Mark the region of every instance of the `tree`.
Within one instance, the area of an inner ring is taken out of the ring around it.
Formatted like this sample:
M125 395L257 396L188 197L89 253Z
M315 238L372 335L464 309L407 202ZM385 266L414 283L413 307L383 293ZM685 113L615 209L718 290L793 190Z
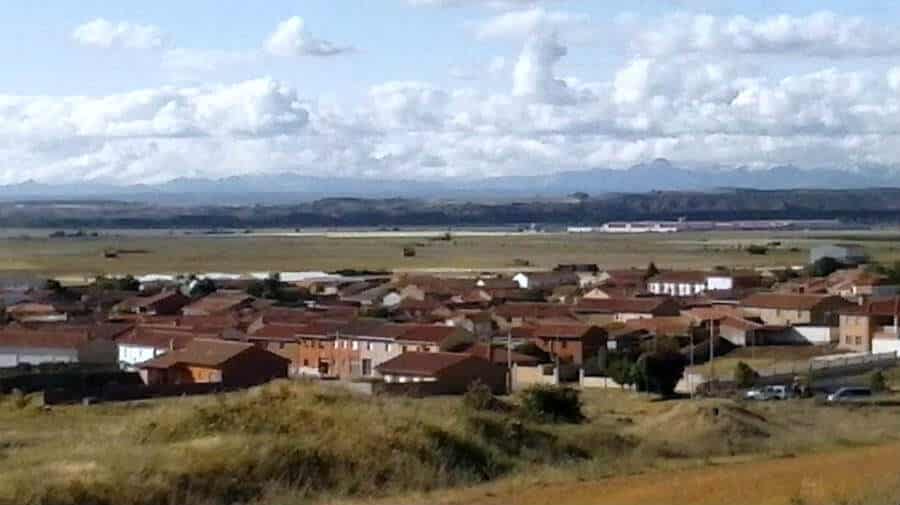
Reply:
M111 278L103 276L97 277L94 282L94 286L98 289L105 291L111 290L116 291L140 291L140 282L131 275L130 274L120 278Z
M620 355L611 357L607 366L607 375L620 385L627 386L634 384L634 377L633 372L634 366L634 362L627 357Z
M644 280L649 279L659 274L660 270L657 267L654 262L650 262L647 267L644 274Z
M888 387L887 381L885 376L882 371L878 370L873 373L870 377L869 382L870 389L875 393L887 391Z
M745 362L741 361L737 365L734 371L734 379L739 388L747 388L752 387L758 377L758 373L749 366Z
M66 290L58 280L54 279L47 279L43 285L43 289L46 290L51 291L57 294L64 293Z
M820 258L811 264L808 268L809 275L815 277L826 277L845 266L840 262L832 257L825 256L825 257Z
M681 353L669 350L643 354L637 361L633 368L633 372L636 386L641 391L658 393L666 397L674 395L676 385L682 377L688 361Z
M215 292L217 288L213 280L208 278L204 278L200 279L195 279L190 288L190 296L195 297L201 297Z

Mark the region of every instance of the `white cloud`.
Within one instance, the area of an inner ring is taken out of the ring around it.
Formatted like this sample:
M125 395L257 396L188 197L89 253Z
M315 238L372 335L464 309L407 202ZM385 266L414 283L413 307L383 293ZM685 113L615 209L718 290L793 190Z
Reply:
M567 52L567 41L556 36L557 25L526 16L507 18L493 34L521 41L521 52L514 58L481 59L470 74L506 73L512 89L488 92L475 88L476 80L447 88L427 81L389 81L360 91L362 98L318 100L268 77L229 85L166 86L100 97L0 96L0 182L13 182L32 177L45 181L102 180L125 183L161 181L183 175L211 177L289 171L305 174L410 178L415 177L524 175L604 166L621 167L662 156L678 162L760 167L791 163L806 167L844 168L870 163L900 166L900 69L858 65L816 67L817 59L777 68L782 76L746 58L724 58L721 52L766 47L752 37L724 43L716 36L693 38L655 53L643 49L598 82L559 76L554 69ZM204 71L233 61L240 53L172 49L161 53L167 68ZM764 40L775 41L798 57L812 53L806 38L767 29ZM287 54L305 54L302 44L289 37ZM302 22L285 31L304 34ZM717 33L721 31L692 28L689 33ZM243 54L252 58L263 52L259 48ZM721 49L681 50L686 47Z
M630 16L622 22L638 32L634 44L636 50L645 55L659 56L688 53L702 53L793 54L834 58L883 56L900 54L900 32L894 27L876 24L859 17L842 17L828 10L801 17L784 14L760 19L752 19L742 16L727 18L704 15L678 14L666 16L660 20L648 22Z
M310 34L306 28L304 20L298 16L294 16L278 24L275 30L265 42L264 47L269 53L279 56L331 56L351 51L351 47L340 46L328 41L317 38Z
M554 68L558 61L567 54L567 49L560 44L555 33L546 34L536 33L527 40L516 63L513 73L513 95L520 97L529 97L541 102L556 103L564 103L570 101L571 97L566 83L554 76Z
M587 17L583 15L558 11L548 11L542 8L535 8L526 10L518 10L499 14L477 25L476 34L481 39L502 38L518 40L527 37L537 32L548 32L557 31L565 27L569 28L587 23Z
M417 7L451 7L474 6L481 6L493 8L509 8L533 6L545 3L553 3L560 0L407 0L408 4Z
M72 34L73 40L82 45L103 48L146 49L156 49L162 47L165 42L165 36L159 28L153 25L137 24L125 21L113 22L100 17L76 27Z

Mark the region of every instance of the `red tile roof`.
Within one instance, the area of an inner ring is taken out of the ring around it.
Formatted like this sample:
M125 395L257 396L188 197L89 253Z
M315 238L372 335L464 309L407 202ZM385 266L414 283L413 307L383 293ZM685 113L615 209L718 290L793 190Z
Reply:
M670 298L658 297L648 297L646 298L619 298L597 299L584 299L580 301L575 305L574 310L580 313L599 313L604 314L627 313L653 313L663 306L668 303L673 303Z
M582 338L591 330L598 327L586 324L576 323L568 324L539 324L533 327L533 336L544 338L554 338L577 339Z
M512 351L509 356L511 362L520 365L527 366L539 364L540 360L536 357ZM476 343L463 350L462 352L485 359L489 359L490 351L487 343ZM509 362L507 358L508 351L505 346L493 346L493 363L505 365Z
M219 314L234 310L243 304L251 302L254 298L242 292L217 291L201 298L186 306L183 310L185 314L206 314L210 315Z
M796 294L774 293L756 293L744 299L740 304L746 307L775 309L796 310L810 310L814 308L824 301L834 298L827 295Z
M166 349L173 348L178 349L183 347L192 340L197 337L214 337L214 334L200 334L190 331L171 329L141 327L137 327L116 340L118 344L130 345L146 347L151 347L157 349Z
M554 304L548 303L529 303L508 303L500 306L495 309L496 314L507 319L514 318L532 318L536 319L552 317L572 317L572 307L567 305Z
M396 339L401 341L418 342L424 342L436 344L440 344L452 335L466 333L466 331L458 327L439 325L406 324L402 325L404 332Z
M400 375L433 376L438 375L447 368L469 362L473 363L486 362L483 358L464 353L426 352L406 352L375 367L379 372L386 375Z
M158 357L138 365L139 368L168 368L177 364L217 367L238 355L254 347L254 344L216 339L195 339L181 349L169 352Z

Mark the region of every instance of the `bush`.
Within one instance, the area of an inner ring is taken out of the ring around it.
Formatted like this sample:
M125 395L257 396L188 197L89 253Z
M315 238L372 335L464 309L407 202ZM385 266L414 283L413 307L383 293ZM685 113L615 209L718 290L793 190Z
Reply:
M415 257L416 255L416 251L415 247L409 247L409 246L403 248L403 256L406 257Z
M648 392L654 392L667 397L674 394L676 385L683 375L687 363L685 358L681 353L673 351L662 351L651 353L645 353L639 358L633 369L634 379L638 390Z
M479 380L474 380L469 386L463 397L463 405L467 408L474 410L490 410L494 408L496 404L496 400L489 386L483 383Z
M569 387L545 385L534 385L524 390L521 394L521 404L522 412L526 417L540 421L578 423L584 419L579 391Z
M737 364L734 373L734 379L738 387L743 388L747 388L752 387L758 377L758 373L745 363L742 361Z
M883 392L887 391L888 387L886 378L883 372L879 370L875 372L870 376L869 381L869 386L873 393Z
M635 382L633 373L634 363L626 357L622 356L611 357L607 367L607 375L620 385L631 385Z
M747 246L746 250L749 254L754 255L765 255L768 251L768 247L761 245L754 245Z

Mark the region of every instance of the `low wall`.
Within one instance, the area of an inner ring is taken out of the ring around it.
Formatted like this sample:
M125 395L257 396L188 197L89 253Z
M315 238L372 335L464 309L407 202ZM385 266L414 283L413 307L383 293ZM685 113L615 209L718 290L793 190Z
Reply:
M582 376L580 382L582 388L618 389L625 390L633 390L635 389L633 385L623 385L608 377L602 377Z
M837 342L839 338L839 329L836 327L824 326L795 326L787 328L782 332L771 334L767 334L766 343L770 345L784 345L801 344L824 345Z
M555 368L551 365L523 366L514 364L512 371L512 386L514 390L520 389L537 384L544 384L555 385L559 383L558 375ZM545 373L548 370L552 370L550 374Z

